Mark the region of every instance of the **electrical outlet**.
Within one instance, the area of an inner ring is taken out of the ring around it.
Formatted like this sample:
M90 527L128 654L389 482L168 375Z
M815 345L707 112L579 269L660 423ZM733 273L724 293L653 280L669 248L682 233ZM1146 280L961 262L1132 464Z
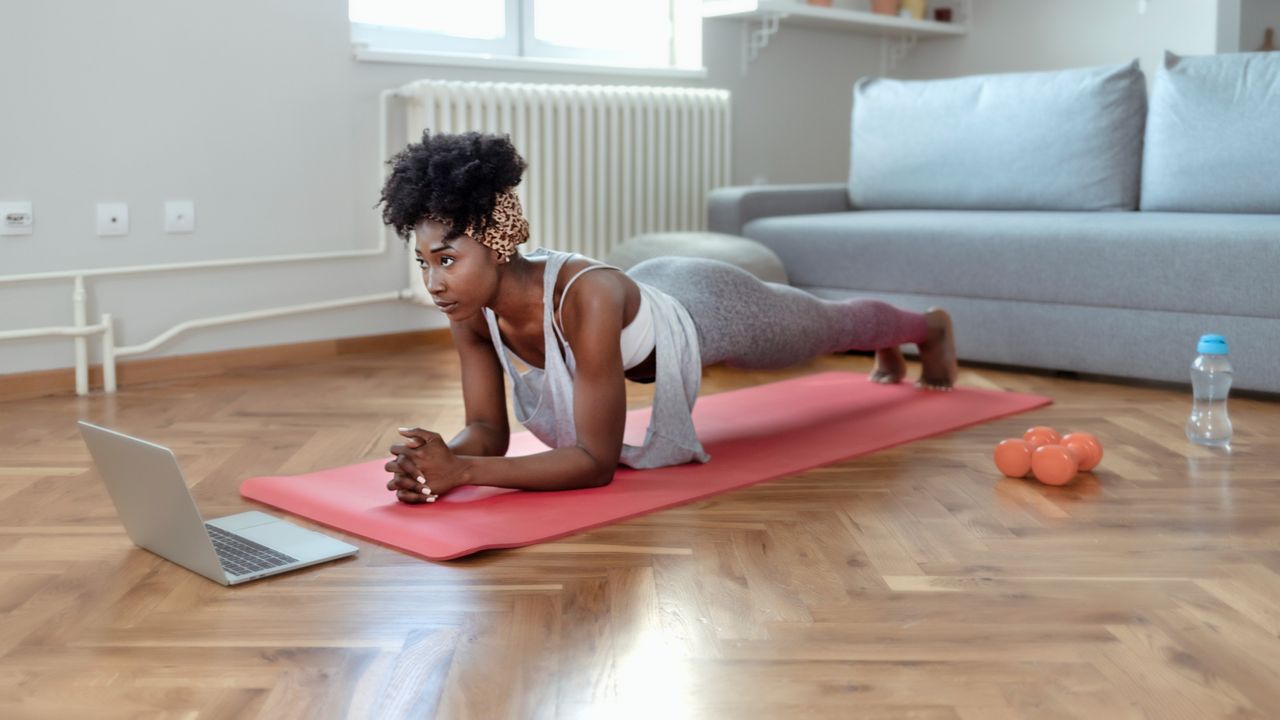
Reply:
M128 205L124 203L98 203L97 208L97 235L102 236L120 236L127 235L129 231L129 224Z
M165 217L164 228L166 233L193 233L195 228L194 203L190 201L170 201L165 203Z
M0 235L32 235L34 222L31 202L6 202L0 204Z

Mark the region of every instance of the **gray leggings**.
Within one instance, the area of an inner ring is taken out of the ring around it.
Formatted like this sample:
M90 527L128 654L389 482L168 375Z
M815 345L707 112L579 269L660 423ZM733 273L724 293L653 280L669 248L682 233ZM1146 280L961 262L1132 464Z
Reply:
M715 260L681 257L660 257L644 261L627 271L628 276L671 295L688 310L700 334L702 366L724 363L743 369L776 369L798 364L820 355L849 350L873 350L926 340L928 330L923 315L901 310L882 302L871 300L828 301L787 285L765 282L733 265Z

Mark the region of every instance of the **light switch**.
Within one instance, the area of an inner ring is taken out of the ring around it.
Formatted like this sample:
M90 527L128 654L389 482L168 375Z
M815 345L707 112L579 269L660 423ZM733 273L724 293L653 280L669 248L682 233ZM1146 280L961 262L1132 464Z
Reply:
M193 201L167 201L165 205L165 217L164 228L166 233L193 233L195 228L194 205Z
M97 235L102 236L120 236L127 235L129 231L128 205L124 203L98 203L97 208Z
M33 217L32 204L28 202L2 202L0 206L0 235L30 235L33 231Z

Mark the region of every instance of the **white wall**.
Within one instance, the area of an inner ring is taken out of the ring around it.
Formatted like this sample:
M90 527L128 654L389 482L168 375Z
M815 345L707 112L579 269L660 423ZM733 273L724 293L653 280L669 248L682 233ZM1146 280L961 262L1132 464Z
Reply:
M1139 0L974 0L975 23L969 35L959 42L919 44L903 66L903 76L921 78L1028 70L1048 70L1127 62L1137 57L1149 81L1161 63L1165 49L1184 55L1213 54L1217 48L1217 0L1148 0L1145 12L1140 12Z
M6 68L6 92L0 95L0 200L32 200L37 228L32 236L0 237L0 275L370 247L376 242L377 92L420 78L695 85L733 91L735 183L841 181L847 172L850 85L860 76L880 72L880 41L840 32L784 26L744 75L740 69L744 22L713 20L703 29L708 78L697 81L362 63L350 58L345 0L44 0L0 3L0 67ZM1213 52L1215 0L1150 0L1149 15L1138 17L1135 0L975 0L977 24L968 38L922 41L895 75L925 77L1085 65L1157 56L1166 46L1183 53ZM98 279L91 283L91 320L107 311L119 318L119 344L141 344L183 319L390 290L400 286L407 257L398 241L387 258ZM159 348L153 357L442 326L435 311L405 304L386 304L196 331ZM70 282L0 286L0 330L71 323ZM68 340L0 341L0 373L70 366L73 360ZM93 233L93 205L101 200L129 202L132 228L128 237L100 238ZM166 199L193 199L197 206L197 232L191 236L162 233L161 210Z
M1216 51L1220 53L1234 53L1240 51L1242 30L1241 25L1241 9L1243 0L1218 0L1217 18Z
M1265 29L1269 27L1280 33L1280 0L1236 0L1240 5L1239 51L1248 52L1257 51L1263 42Z

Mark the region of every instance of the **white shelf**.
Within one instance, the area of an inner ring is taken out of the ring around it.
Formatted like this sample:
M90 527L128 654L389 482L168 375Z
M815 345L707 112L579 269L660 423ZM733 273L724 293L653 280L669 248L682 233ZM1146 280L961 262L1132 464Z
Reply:
M816 6L792 0L704 0L702 10L703 18L756 19L779 17L787 25L843 30L848 32L885 37L900 37L913 36L919 39L931 37L952 37L967 34L967 26L961 24L912 19L841 8Z

